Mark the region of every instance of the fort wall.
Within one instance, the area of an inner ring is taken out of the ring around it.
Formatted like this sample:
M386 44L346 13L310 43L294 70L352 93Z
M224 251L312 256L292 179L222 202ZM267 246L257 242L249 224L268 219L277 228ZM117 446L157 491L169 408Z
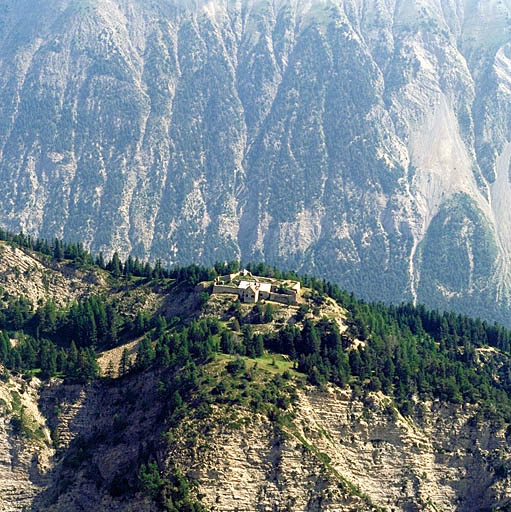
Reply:
M226 294L230 294L234 295L239 296L241 290L235 287L231 286L214 284L213 287L213 292L211 293Z
M271 293L270 292L268 300L281 303L283 304L292 305L296 305L297 303L296 295L294 294Z

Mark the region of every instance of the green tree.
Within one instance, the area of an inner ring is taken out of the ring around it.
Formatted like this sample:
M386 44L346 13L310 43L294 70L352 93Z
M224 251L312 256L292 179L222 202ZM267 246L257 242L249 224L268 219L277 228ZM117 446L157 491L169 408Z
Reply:
M155 500L160 496L161 489L163 482L156 462L151 462L146 465L141 465L138 476L140 485L142 491L150 497Z
M111 271L113 276L116 277L120 277L122 273L122 265L119 256L117 252L114 252L113 256L107 267L107 269Z
M155 352L151 342L146 336L140 342L136 359L136 367L139 369L145 369L149 367L155 358Z
M274 309L271 303L266 303L264 310L264 323L268 323L273 321L274 315Z
M129 353L127 348L124 348L122 352L121 359L120 359L118 372L119 376L123 376L127 374L130 368L130 358Z
M114 360L110 359L105 372L105 377L108 379L112 379L115 377L115 373L114 368L113 361Z

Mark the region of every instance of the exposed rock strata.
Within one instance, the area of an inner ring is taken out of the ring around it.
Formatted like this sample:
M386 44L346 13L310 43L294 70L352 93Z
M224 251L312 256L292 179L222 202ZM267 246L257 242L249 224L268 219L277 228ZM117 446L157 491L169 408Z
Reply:
M100 273L95 271L79 271L71 265L61 264L45 259L42 255L20 249L0 241L0 286L3 294L26 298L36 305L52 300L59 306L66 305L79 297L83 297L92 293L99 293L104 287L104 280Z
M29 510L34 498L47 487L50 481L49 476L54 452L45 418L38 409L39 383L35 378L30 385L20 379L11 379L0 382L0 510L7 512L16 512ZM24 434L20 435L18 424L13 422L13 417L18 418L23 414L24 422L30 429L29 435Z
M475 407L446 406L436 402L418 406L413 420L402 418L382 395L374 394L362 400L334 387L325 392L311 389L300 392L293 421L285 426L274 424L265 417L237 409L216 406L210 419L185 421L172 436L173 440L164 450L162 413L164 405L151 394L156 382L150 374L118 385L66 386L55 381L41 388L36 380L28 386L19 379L1 383L2 408L0 447L0 502L4 511L17 512L24 510L73 512L85 508L101 511L153 511L151 503L139 493L118 497L115 485L123 485L124 492L137 483L129 480L146 450L157 450L160 467L177 463L186 475L198 484L197 491L210 509L220 511L285 509L296 512L315 511L343 512L375 509L371 502L388 510L404 511L417 510L472 511L508 504L510 452L504 429L499 425L478 416ZM43 434L37 441L16 434L12 430L12 391L19 393L33 426L39 425ZM142 394L148 398L144 401L134 399Z

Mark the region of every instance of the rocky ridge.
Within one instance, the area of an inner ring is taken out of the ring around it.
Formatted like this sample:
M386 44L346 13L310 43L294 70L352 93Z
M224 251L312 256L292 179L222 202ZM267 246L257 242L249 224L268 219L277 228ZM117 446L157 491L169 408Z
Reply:
M73 265L60 264L32 251L27 251L15 246L0 241L0 286L3 294L15 297L23 297L36 305L41 304L51 299L59 306L64 306L79 298L95 293L101 293L106 284L102 275L96 271L79 271Z
M509 426L487 408L431 400L421 401L413 394L410 414L402 417L391 397L364 389L355 381L343 388L324 383L322 388L311 386L288 356L268 353L257 359L245 357L245 373L232 373L227 367L238 357L219 352L196 367L197 379L184 414L176 416L171 406L173 377L166 368L152 366L118 378L97 379L89 384L69 384L56 377L43 382L29 372L23 377L0 372L0 506L8 512L72 512L82 510L155 512L162 509L162 503L141 490L139 474L143 464L156 463L159 477L179 473L191 483L192 492L211 512L245 510L268 512L277 508L295 512L410 511L448 511L499 510L509 506L510 467ZM126 315L142 310L152 315L182 314L184 318L215 318L228 327L233 321L234 297L212 295L205 304L199 298L212 282L171 288L169 280L109 280L107 271L95 269L110 286L116 302L126 301ZM335 319L351 351L370 343L369 338L353 339L347 330L348 312L331 298L304 287L298 306L275 304L272 322L248 324L257 333L292 325L304 327L306 320ZM496 377L509 366L509 355L492 347L481 347L473 354L478 365L490 365ZM5 246L5 267L31 268L39 255ZM46 261L47 265L87 280L87 273L71 263ZM133 355L140 337L105 352L101 359L119 361L119 352L127 347ZM253 304L240 304L240 314L248 323L256 308ZM281 404L269 409L272 387L278 389ZM233 337L241 337L244 333L232 330ZM226 387L222 393L218 388L223 382ZM24 283L18 283L20 297Z
M48 474L52 466L52 458L55 452L50 437L50 432L45 418L39 410L38 401L41 383L35 379L28 385L22 379L6 378L4 373L0 386L0 508L6 512L15 512L27 510L31 507L34 499L49 483Z
M184 461L184 467L191 466L190 475L197 479L200 492L205 494L204 500L213 510L228 511L240 509L267 511L277 507L300 511L313 510L331 511L372 510L375 504L386 510L448 510L465 511L497 509L508 504L507 490L509 483L507 477L502 478L510 456L504 429L497 424L490 424L477 418L473 410L436 404L420 404L421 413L413 418L402 418L383 396L371 395L364 399L354 399L351 393L332 388L327 391L308 390L300 395L292 428L276 429L264 422L260 425L237 423L235 427L217 426ZM179 456L174 449L170 456Z

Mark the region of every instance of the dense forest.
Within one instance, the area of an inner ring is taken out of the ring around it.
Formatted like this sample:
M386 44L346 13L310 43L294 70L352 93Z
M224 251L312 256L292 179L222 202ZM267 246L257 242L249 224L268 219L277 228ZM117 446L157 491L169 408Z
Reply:
M36 307L27 300L4 295L0 312L0 362L11 371L36 374L43 378L59 376L73 382L83 382L146 370L151 367L186 369L186 376L194 375L194 368L221 353L257 358L267 352L285 354L295 362L295 368L306 375L310 384L321 386L331 382L343 387L350 385L356 394L380 390L393 398L400 411L405 415L413 413L421 400L435 398L454 403L479 403L482 413L511 422L511 370L509 364L511 330L451 312L430 311L423 307L406 304L395 306L360 301L333 284L314 278L300 277L302 284L311 289L311 303L300 306L295 316L296 323L265 334L258 333L253 324L272 322L272 306L256 304L250 317L241 315L239 301L232 303L235 328L212 317L184 322L179 318L152 317L140 312L134 317L127 316L106 297L92 296L60 309L51 301ZM239 270L240 262L218 263L212 269L196 265L165 270L158 261L155 266L130 259L122 262L116 254L107 262L84 251L80 244L34 240L23 235L13 235L0 231L0 239L57 261L67 260L77 266L97 266L106 272L114 287L136 279L138 284L164 282L166 286L179 286L191 289L197 282L212 280L217 275ZM124 353L118 369L111 368L101 376L97 362L97 352L117 346L141 336L137 357L134 362ZM329 296L346 309L347 330L341 333L335 320L315 317L311 311L324 302ZM283 274L268 265L247 265L254 274L298 279L294 273Z

